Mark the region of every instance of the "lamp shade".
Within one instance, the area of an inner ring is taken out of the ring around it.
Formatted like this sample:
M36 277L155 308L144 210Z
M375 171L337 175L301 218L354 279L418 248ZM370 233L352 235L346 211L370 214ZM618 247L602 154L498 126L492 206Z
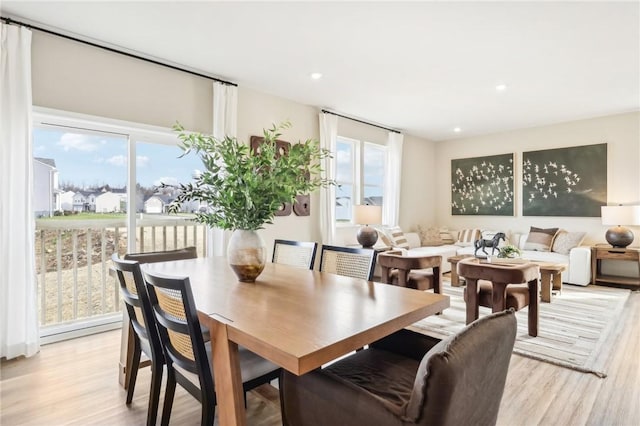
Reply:
M382 219L382 210L381 206L367 205L354 205L354 223L357 224L367 225L376 224L380 224Z
M602 206L601 208L602 224L605 225L640 225L640 206Z

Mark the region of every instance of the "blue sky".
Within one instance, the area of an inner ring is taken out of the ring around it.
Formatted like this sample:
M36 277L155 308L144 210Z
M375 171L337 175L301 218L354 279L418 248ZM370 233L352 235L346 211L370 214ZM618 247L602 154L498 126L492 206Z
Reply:
M108 184L113 187L122 187L126 185L127 173L127 143L126 138L116 135L92 133L81 133L58 128L34 128L33 135L33 156L54 159L59 173L60 186L68 182L78 186L88 187ZM184 183L190 181L194 171L202 169L202 164L197 156L191 155L178 159L182 151L178 147L138 142L136 146L137 182L146 187L156 186L162 181L169 184L179 182Z

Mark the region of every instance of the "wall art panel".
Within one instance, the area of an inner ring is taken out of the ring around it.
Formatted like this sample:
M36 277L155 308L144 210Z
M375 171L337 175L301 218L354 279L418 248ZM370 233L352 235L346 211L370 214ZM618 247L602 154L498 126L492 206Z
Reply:
M527 152L523 152L522 183L523 187L522 194L523 216L558 216L599 217L601 213L600 207L607 204L607 143Z
M463 159L451 159L451 215L487 215L514 216L514 171L513 167L514 153Z

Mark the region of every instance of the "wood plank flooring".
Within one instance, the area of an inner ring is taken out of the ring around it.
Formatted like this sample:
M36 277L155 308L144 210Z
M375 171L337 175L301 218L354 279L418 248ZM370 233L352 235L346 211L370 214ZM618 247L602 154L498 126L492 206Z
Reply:
M139 425L145 424L150 374L148 368L140 371L133 404L125 406L125 391L119 386L117 378L120 338L120 330L95 335L44 346L39 354L29 359L21 359L2 362L0 373L0 425ZM630 297L620 322L620 338L611 342L612 349L607 369L608 377L604 379L514 355L512 359L498 422L502 426L533 425L597 425L640 426L640 292L634 292ZM248 425L275 426L281 424L280 409L277 389L265 384L248 395ZM200 404L178 386L171 422L175 425L198 425L200 418Z

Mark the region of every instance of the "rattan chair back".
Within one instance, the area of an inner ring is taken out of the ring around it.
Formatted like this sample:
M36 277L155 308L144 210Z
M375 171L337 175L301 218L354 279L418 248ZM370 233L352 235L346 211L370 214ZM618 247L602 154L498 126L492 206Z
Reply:
M365 249L324 245L323 244L321 252L320 271L334 273L339 275L368 280L372 278L375 265L375 251L370 249Z
M302 242L298 241L275 239L274 244L272 262L302 268L313 269L317 246L317 242Z

